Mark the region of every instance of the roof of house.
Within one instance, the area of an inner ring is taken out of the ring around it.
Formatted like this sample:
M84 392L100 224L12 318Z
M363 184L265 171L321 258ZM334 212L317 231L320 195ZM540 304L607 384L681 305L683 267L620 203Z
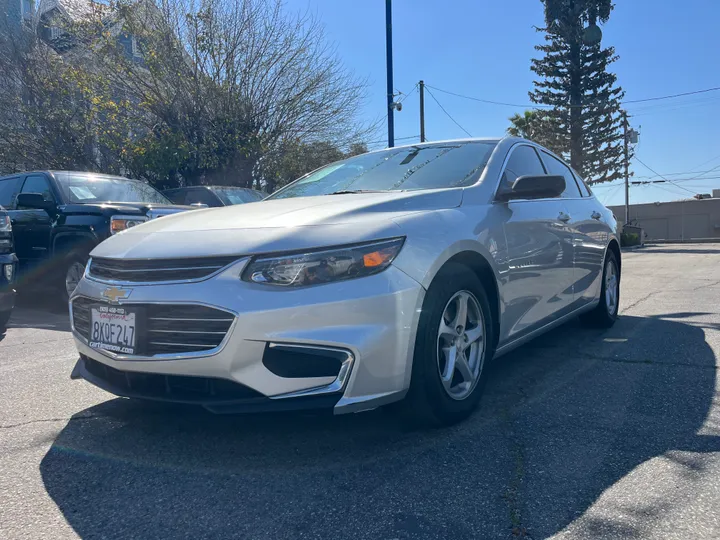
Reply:
M39 18L45 14L55 9L63 13L73 21L79 21L86 18L91 15L99 13L108 13L112 10L109 5L91 0L41 0L37 13Z

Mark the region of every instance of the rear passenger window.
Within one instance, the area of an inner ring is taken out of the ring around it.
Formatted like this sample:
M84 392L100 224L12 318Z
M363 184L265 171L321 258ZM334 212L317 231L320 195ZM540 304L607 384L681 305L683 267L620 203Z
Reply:
M214 206L215 202L211 193L207 190L203 188L194 189L188 190L186 195L182 204L189 205L199 203L208 205L210 207Z
M592 193L589 187L578 173L574 169L570 169L574 175L578 185L582 193L583 197L591 197Z
M534 176L546 174L539 157L537 153L533 147L525 145L514 147L506 165L502 178L500 192L509 191L517 178L521 176L526 176L530 175Z
M565 190L560 197L567 198L580 198L581 196L578 185L569 167L559 160L546 152L543 152L543 158L548 170L548 174L553 175L559 175L565 177L566 186Z
M20 177L14 177L0 180L0 205L6 209L13 209L15 204L16 197L20 190L21 181Z
M174 204L184 204L185 194L183 190L169 190L162 193Z

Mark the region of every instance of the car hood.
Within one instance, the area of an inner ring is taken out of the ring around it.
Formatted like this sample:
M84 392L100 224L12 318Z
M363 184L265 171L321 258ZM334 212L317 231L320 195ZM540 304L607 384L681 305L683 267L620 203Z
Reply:
M348 194L271 200L177 214L149 222L112 237L95 248L91 256L118 258L166 258L253 254L345 244L402 235L402 230L392 219L412 213L432 211L458 207L462 201L462 189L405 192Z

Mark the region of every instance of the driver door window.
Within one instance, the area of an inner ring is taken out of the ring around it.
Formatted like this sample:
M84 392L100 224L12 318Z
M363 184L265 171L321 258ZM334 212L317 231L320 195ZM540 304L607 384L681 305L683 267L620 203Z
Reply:
M541 161L536 151L533 147L526 145L520 145L512 149L510 157L507 162L501 180L499 192L502 193L509 191L517 178L521 176L532 175L542 175L546 174Z
M26 268L41 261L48 256L51 230L51 218L47 211L39 209L30 209L16 205L18 209L11 212L16 252L21 264ZM41 193L46 201L55 201L49 181L44 175L36 174L27 176L19 193Z
M54 201L54 199L48 179L44 176L40 175L27 176L20 193L37 193L42 194L45 201Z

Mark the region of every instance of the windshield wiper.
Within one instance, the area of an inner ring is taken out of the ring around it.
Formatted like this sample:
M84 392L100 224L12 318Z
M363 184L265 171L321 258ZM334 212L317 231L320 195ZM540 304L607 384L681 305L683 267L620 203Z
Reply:
M388 191L386 190L367 190L359 189L357 190L341 190L330 193L328 195L347 194L351 194L372 193L383 193Z

